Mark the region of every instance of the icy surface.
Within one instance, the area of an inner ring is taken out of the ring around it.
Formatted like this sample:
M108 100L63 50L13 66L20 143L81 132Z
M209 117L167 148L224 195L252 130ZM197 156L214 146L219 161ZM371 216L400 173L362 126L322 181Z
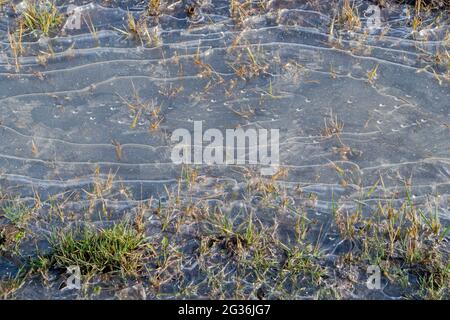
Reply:
M362 195L375 185L379 186L364 203L372 204L398 193L397 201L402 201L405 184L410 184L415 202L436 205L443 220L449 219L450 173L450 98L449 81L435 68L429 68L425 53L448 48L449 20L413 36L412 29L401 22L405 19L405 6L393 6L382 9L381 27L356 31L335 30L329 34L334 12L329 1L271 1L267 11L249 18L239 27L230 17L228 1L212 1L211 5L202 6L195 17L187 17L181 5L176 4L166 9L161 16L150 18L149 25L159 40L150 45L129 38L117 29L126 30L127 8L137 16L144 8L140 3L80 2L74 8L60 2L61 10L74 19L82 19L81 30L67 24L63 31L52 38L25 36L26 55L19 57L20 70L16 72L14 58L9 48L7 31L12 20L12 12L0 13L0 184L3 191L31 199L38 193L42 200L66 196L74 190L79 191L64 204L79 213L89 206L89 196L80 190L91 190L94 180L114 172L113 187L106 196L109 206L119 212L136 207L141 200L160 199L166 197L166 190L176 190L182 166L172 164L170 134L177 128L193 129L193 121L203 121L204 129L255 128L280 129L280 163L288 172L280 180L293 204L306 201L303 194L315 194L318 199L312 209L325 223L329 218L333 200L352 208ZM257 172L254 167L235 166L198 166L200 180L193 190L181 194L185 198L224 202L243 201L238 190L245 190L249 171ZM159 128L152 128L152 115L143 113L132 128L136 117L124 101L136 102L136 94L142 101L161 108ZM236 75L235 68L241 64L249 64L248 49L259 63L267 67L260 74L244 79ZM344 125L340 136L324 136L325 123L336 118ZM332 253L337 240L324 243ZM363 1L358 9L362 12L371 4ZM94 33L85 21L92 21L96 29ZM377 75L371 80L368 75L374 69ZM47 231L49 227L44 224L36 227ZM121 147L121 155L117 154L117 142ZM45 64L36 57L45 57ZM382 176L384 187L378 184Z

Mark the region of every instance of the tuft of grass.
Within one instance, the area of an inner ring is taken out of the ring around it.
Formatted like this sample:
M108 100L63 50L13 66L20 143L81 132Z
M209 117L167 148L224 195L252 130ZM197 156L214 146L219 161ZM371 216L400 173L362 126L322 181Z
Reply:
M32 210L22 203L12 200L11 200L0 208L0 216L5 218L9 223L0 226L0 254L3 251L9 254L19 254L19 247L26 234L26 226L31 217Z
M19 72L20 70L19 56L21 56L24 52L25 51L22 44L23 33L24 29L23 24L19 24L19 26L16 32L12 33L8 32L8 39L12 54L14 58L16 72Z
M262 14L267 11L268 7L268 1L264 0L250 1L252 0L231 0L229 10L230 8L230 14L231 18L235 21L235 23L239 25L243 25L246 19L253 16L257 15Z
M405 275L414 275L417 280L406 286L413 288L416 298L445 299L449 294L450 273L448 255L445 251L445 244L443 240L448 230L443 228L436 213L425 213L412 202L409 190L406 190L406 198L399 206L395 206L391 203L379 203L377 210L369 215L363 214L362 208L357 209L356 213L345 213L340 210L334 210L335 223L342 239L350 239L361 247L362 251L353 257L354 261L364 264L379 265L385 276L392 282L396 282L403 286L409 282ZM404 274L399 276L398 270L402 270Z
M136 38L140 37L141 31L141 26L139 22L140 21L137 21L131 12L128 12L127 15L127 29L131 37L136 37Z
M283 267L284 272L292 275L295 274L302 274L315 285L319 285L323 282L323 278L327 276L327 272L326 268L320 265L317 260L320 256L320 252L315 248L309 245L303 248L299 247L294 248L286 251L287 258L285 263Z
M130 128L135 129L142 117L149 121L149 131L154 131L158 129L160 125L164 118L161 114L161 106L157 104L156 100L147 101L143 100L140 96L133 83L132 82L134 101L129 101L118 94L117 94L128 107L132 114L133 119Z
M344 124L343 122L339 120L337 116L333 116L332 112L330 112L330 116L326 118L324 118L324 127L321 132L322 136L327 138L335 136L339 136L342 132L344 128Z
M62 22L62 16L54 3L41 0L36 1L28 1L26 5L25 9L20 18L20 23L25 27L26 31L33 32L40 32L46 35L55 30Z
M234 71L236 75L243 80L249 80L251 79L267 73L269 68L272 64L266 59L265 55L260 46L256 47L256 51L252 51L251 45L247 43L244 44L244 41L240 39L235 40L243 42L243 48L237 49L234 45L231 49L230 53L234 55L230 57L235 60L231 63L229 65ZM266 94L273 98L278 98L271 92L266 92ZM269 91L271 90L269 87Z
M148 14L152 16L156 16L160 15L161 11L160 6L161 8L161 1L159 0L150 0L148 6L147 10Z
M367 72L367 82L371 84L374 84L375 81L378 77L378 72L379 64L376 65L376 66Z
M350 0L344 0L344 2L340 12L338 21L347 28L351 30L353 29L360 28L361 26L361 22L359 17L358 12L353 2L353 4L352 5Z
M10 275L6 278L0 279L0 299L9 299L13 296L15 292L21 288L24 284L26 280L28 273L29 272L26 272L24 268L20 268L16 275Z
M137 19L134 16L131 12L127 12L127 22L126 31L120 29L116 29L116 30L126 35L130 38L136 40L140 42L143 47L145 43L149 46L158 46L161 42L159 35L159 31L158 27L154 27L149 29L146 22L142 17Z
M5 217L9 222L18 227L22 226L26 223L30 216L30 211L28 207L22 203L16 203L12 202L11 204L8 204L1 208L1 216Z
M414 11L415 11L414 17L412 21L412 29L416 32L421 25L422 23L421 15L422 5L422 0L416 0L415 3Z
M138 232L125 223L115 224L111 229L104 229L96 230L91 228L87 228L83 231L57 232L51 236L50 243L53 250L50 257L52 266L64 268L74 265L78 266L85 273L103 273L120 271L122 275L135 275L142 269L145 261L147 249L149 246L143 234Z
M92 20L90 15L89 14L87 15L88 19L84 18L84 16L83 15L83 19L85 23L88 28L90 33L96 41L98 45L99 40L98 35L98 31L95 25Z

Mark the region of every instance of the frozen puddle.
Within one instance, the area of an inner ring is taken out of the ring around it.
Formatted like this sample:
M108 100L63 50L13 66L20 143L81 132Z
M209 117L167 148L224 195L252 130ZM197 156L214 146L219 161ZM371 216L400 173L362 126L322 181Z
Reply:
M128 14L126 2L78 1L69 5L64 1L56 1L60 11L67 13L61 30L49 37L23 34L23 54L15 57L8 38L16 14L9 5L0 12L0 184L2 193L33 206L38 196L42 203L27 228L37 234L25 238L23 245L25 254L35 255L35 242L46 249L45 238L55 226L68 227L83 221L97 225L133 216L142 205L150 206L145 214L149 237L157 242L168 233L186 255L179 266L185 282L199 285L192 297L222 297L206 285L206 276L196 258L202 235L193 222L184 224L175 218L184 210L174 208L167 217L170 227L161 232L162 218L152 214L154 209L169 206L175 194L184 207L220 206L225 214L240 221L255 216L266 226L277 216L281 241L293 242L298 212L304 210L314 222L307 238L322 245L327 267L332 269L343 243L332 221L332 212L336 206L349 212L361 206L367 210L387 201L400 206L408 197L419 206L436 211L443 225L448 225L450 192L450 77L448 65L435 59L440 52L444 58L450 44L449 12L424 18L422 31L413 32L410 21L413 7L393 4L380 10L368 1L357 1L361 27L351 30L339 25L335 1L270 1L262 8L256 7L249 16L230 16L229 1L211 0L193 8L192 16L186 14L189 3L173 3L159 15L147 17L148 36L133 38L126 34ZM171 134L180 127L192 132L196 121L202 121L203 129L278 129L280 171L275 177L277 194L265 203L266 193L256 188L261 178L258 165L176 165L171 160L172 147ZM34 291L43 284L35 276L17 294L22 297L72 297L77 291L60 291L56 284L41 292ZM352 290L338 281L337 289L342 296L394 298L402 294L383 283L387 290L375 293L361 286ZM167 280L159 292L149 288L147 278L143 281L147 299L162 293L175 297L181 280ZM267 297L313 297L318 293L312 289L296 290L284 292L278 288ZM224 296L233 296L233 284L226 274L236 272L237 267L227 263L224 267ZM10 258L0 256L0 276L18 269ZM145 2L127 4L129 11L138 20L145 8ZM257 280L250 275L244 280L247 297L254 298L252 286ZM64 219L55 219L55 202L68 216Z

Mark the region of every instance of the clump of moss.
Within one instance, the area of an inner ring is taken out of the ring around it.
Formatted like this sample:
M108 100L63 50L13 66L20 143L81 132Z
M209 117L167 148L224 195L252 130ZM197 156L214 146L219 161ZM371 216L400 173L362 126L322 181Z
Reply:
M76 265L85 273L99 272L102 273L118 271L125 275L137 274L144 264L147 250L149 246L143 234L138 232L130 226L123 223L120 223L109 229L104 229L96 230L92 228L88 228L82 231L81 230L68 232L55 232L51 237L50 242L53 250L50 256L51 266L65 268Z

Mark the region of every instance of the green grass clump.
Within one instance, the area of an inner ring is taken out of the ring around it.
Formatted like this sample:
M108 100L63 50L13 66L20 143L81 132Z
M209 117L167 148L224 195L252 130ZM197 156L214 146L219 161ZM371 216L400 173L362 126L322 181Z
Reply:
M0 208L0 217L5 218L7 223L0 225L0 254L3 252L19 254L19 247L26 234L26 229L28 221L31 219L32 211L25 204L14 201L10 201L1 207Z
M50 240L53 251L51 255L52 266L65 268L69 266L79 266L83 272L104 272L119 271L125 275L137 274L142 267L146 256L148 245L143 234L138 232L126 224L122 223L114 226L110 229L104 229L96 230L89 228L83 231L60 232L54 233Z
M442 224L439 217L437 209L424 211L412 201L411 190L406 189L406 199L400 204L395 205L390 202L378 204L378 208L369 214L363 214L358 208L358 212L345 214L337 210L334 214L336 225L342 238L351 239L362 248L349 259L363 268L367 265L379 265L385 276L392 283L397 283L410 291L404 294L413 299L448 299L450 295L450 262L445 239L450 231L450 227Z
M9 222L16 226L21 226L25 224L30 217L30 209L26 206L25 205L20 203L16 204L17 203L13 203L8 205L7 205L0 209L0 216L2 216L6 218Z
M47 36L51 31L56 29L62 22L62 16L58 10L54 3L41 0L36 1L28 1L25 9L21 16L20 23L24 26L27 31L34 32L40 32Z

